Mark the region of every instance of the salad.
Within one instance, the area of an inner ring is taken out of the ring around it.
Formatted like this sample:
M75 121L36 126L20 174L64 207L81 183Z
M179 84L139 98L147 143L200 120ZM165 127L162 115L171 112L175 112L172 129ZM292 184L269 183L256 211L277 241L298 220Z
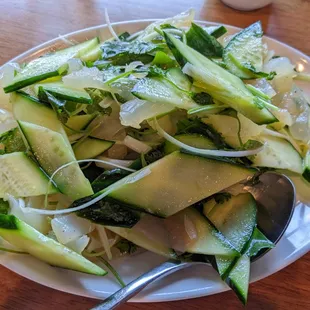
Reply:
M188 260L199 258L211 263L222 279L232 288L244 304L247 299L251 260L263 249L275 247L261 229L256 221L257 206L254 197L243 188L245 184L254 184L260 174L272 170L287 174L306 194L310 188L310 110L308 97L296 84L297 79L310 80L310 76L297 70L288 58L275 54L264 41L261 23L257 22L229 37L224 26L202 27L195 23L193 9L171 18L155 22L139 32L116 34L108 22L111 39L102 42L97 36L79 44L62 38L66 47L49 53L25 64L7 63L0 68L0 83L3 89L0 94L0 224L1 250L21 254L30 254L52 265L103 277L109 269L120 283L125 285L110 263L113 259L147 250L169 258Z

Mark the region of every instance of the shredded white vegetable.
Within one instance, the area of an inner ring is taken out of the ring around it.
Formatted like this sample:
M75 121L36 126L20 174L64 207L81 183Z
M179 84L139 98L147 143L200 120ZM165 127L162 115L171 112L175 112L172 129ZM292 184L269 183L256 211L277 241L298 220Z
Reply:
M190 146L184 143L183 143L171 136L162 129L159 125L156 118L154 120L159 135L160 135L168 141L181 148L195 154L200 155L212 156L225 157L245 157L249 156L254 155L262 151L264 147L264 145L255 149L248 150L242 151L230 151L216 150L212 150L202 149Z
M111 249L108 237L105 229L104 226L100 225L96 225L96 227L99 237L104 249L107 256L110 261L113 258L112 255Z
M144 153L144 154L150 151L152 148L146 144L132 137L127 135L124 140L123 143L129 148L133 150L138 153Z
M109 17L107 8L104 9L105 18L108 28L112 36L118 41L120 41L119 37L118 37L113 28L111 24L110 19Z
M126 170L130 168L128 168L133 162L133 160L126 160L109 158L102 156L100 156L96 157L102 161L95 164L99 167L101 168L110 170L111 169L114 167L118 167L117 166L123 169L127 168Z

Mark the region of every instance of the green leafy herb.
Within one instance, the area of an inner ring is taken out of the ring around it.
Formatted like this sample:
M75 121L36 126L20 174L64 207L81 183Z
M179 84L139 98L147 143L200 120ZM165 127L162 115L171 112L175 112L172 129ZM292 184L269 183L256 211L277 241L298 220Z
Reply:
M195 102L201 105L207 105L214 104L213 99L208 93L202 92L200 93L195 93L192 97Z
M141 157L140 157L134 161L132 165L130 167L137 170L142 168L144 163L144 165L149 165L154 162L164 157L165 155L164 149L164 145L161 145L147 153L143 155L144 162L142 162Z
M48 101L56 113L59 120L64 124L67 122L70 116L70 114L66 109L66 101L64 100L60 100L55 98L52 94L47 91L45 91L45 93L48 99Z
M137 245L130 241L125 239L121 239L120 241L116 243L115 247L122 253L120 254L132 254L136 252L137 250Z
M101 114L105 114L109 115L112 113L112 109L111 107L105 108L101 107L99 104L101 101L108 97L110 97L110 93L99 89L89 88L84 89L86 90L92 99L93 100L93 104L89 105L87 105L86 110L88 114L98 113Z
M15 128L3 133L0 137L0 144L2 147L0 151L0 154L3 154L17 152L25 152L27 148L26 147L21 133L19 129L20 128Z
M97 224L112 226L131 228L140 220L140 216L141 212L132 209L132 207L124 203L115 200L109 197L105 197L105 198L92 205L92 208L87 208L76 212L77 216L87 219ZM91 196L89 197L83 198L76 201L70 207L75 207L87 202L93 199L95 197Z
M159 67L155 65L151 66L150 66L147 71L148 72L148 76L150 77L154 77L163 76L163 78L166 74L166 72L162 69Z
M227 201L230 200L231 196L231 194L226 192L222 192L224 193L219 193L215 194L212 196L216 202L216 203L221 204L222 204Z
M106 41L101 47L103 54L103 59L112 61L113 65L123 65L128 64L133 61L141 61L144 63L148 63L152 61L154 57L151 53L155 52L163 48L158 45L154 44L150 42L136 41L129 42L119 41Z
M192 25L188 32L186 33L187 45L191 47L207 57L222 57L223 52L223 48L221 44L217 41L215 37L209 34L201 27L194 23L192 23Z

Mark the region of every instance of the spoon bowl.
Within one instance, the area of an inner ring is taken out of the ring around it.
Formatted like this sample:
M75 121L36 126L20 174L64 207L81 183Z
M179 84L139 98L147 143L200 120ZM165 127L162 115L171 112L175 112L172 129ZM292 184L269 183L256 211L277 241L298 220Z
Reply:
M276 243L280 240L289 224L294 211L295 201L295 189L293 184L287 176L275 173L268 172L260 176L258 181L253 185L245 184L244 189L252 194L256 201L257 205L257 224L260 229L271 242ZM106 310L115 309L122 304L137 294L150 283L161 277L182 269L198 264L209 264L204 255L197 255L197 261L188 262L179 260L169 260L154 268L131 282L125 287L113 294L102 303L91 309L96 310ZM259 253L250 260L255 261L267 253L270 249L259 251Z

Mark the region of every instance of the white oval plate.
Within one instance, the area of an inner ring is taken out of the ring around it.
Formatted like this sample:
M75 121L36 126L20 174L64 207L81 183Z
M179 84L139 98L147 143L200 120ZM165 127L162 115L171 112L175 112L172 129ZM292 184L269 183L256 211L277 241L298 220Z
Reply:
M52 267L28 255L7 254L2 252L0 256L0 263L15 272L29 279L52 288L77 295L103 299L120 288L111 276L99 277ZM131 300L135 302L152 302L167 301L193 298L217 293L228 289L211 267L200 265L181 271L157 281ZM310 209L306 204L298 203L291 222L284 236L275 248L262 258L251 265L251 282L256 281L272 274L290 264L309 251L310 247ZM165 259L150 252L146 252L129 258L118 259L112 263L126 283L129 282L158 264ZM289 46L270 38L265 38L269 48L275 50L276 55L288 56L293 63L303 65L306 71L310 72L310 58L299 51ZM11 60L21 63L37 57L49 51L65 46L64 42L58 38L38 46ZM97 36L106 40L110 35L105 24L72 33L64 36L69 39L73 39L79 42ZM125 31L132 33L145 28L152 20L135 21L112 24L117 33ZM230 34L236 32L239 28L227 26ZM310 95L310 87L303 83L302 87ZM214 25L214 23L198 22L207 25Z

